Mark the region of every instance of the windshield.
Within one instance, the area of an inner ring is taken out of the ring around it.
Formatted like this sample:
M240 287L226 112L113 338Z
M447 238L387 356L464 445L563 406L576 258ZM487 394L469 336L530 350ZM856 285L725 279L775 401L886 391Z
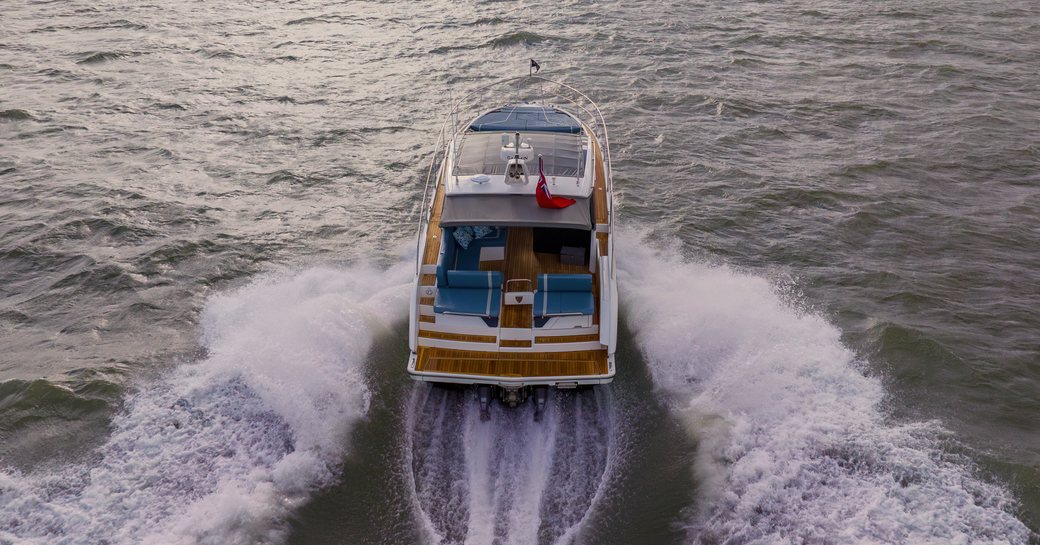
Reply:
M586 151L582 148L582 136L570 134L536 133L521 133L521 141L529 141L536 158L540 153L544 160L544 169L547 176L584 177ZM506 161L501 158L503 135L512 140L513 133L495 133L482 132L465 134L457 156L454 175L467 176L480 174L495 175L504 175L506 170ZM537 159L531 169L532 175L537 173Z

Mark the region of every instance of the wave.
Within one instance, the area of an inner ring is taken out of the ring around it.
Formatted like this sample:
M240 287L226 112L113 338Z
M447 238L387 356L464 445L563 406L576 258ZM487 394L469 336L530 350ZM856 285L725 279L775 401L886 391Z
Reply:
M32 115L24 110L16 109L0 110L0 121L19 121L33 119Z
M498 48L503 48L516 45L529 46L541 43L549 39L549 38L536 33L525 31L513 31L497 36L484 44L485 47Z
M1031 533L1013 514L1015 500L1005 488L979 478L971 461L945 447L949 435L936 422L898 423L887 420L880 407L885 395L879 379L864 375L863 362L842 344L839 330L818 315L790 307L787 295L762 278L719 267L683 261L674 251L649 249L637 236L619 236L619 275L627 322L631 324L655 383L699 447L691 471L704 486L699 511L686 522L692 543L840 542L845 543L1027 543Z
M344 23L350 23L358 20L356 16L348 15L327 14L326 15L306 17L292 20L285 23L285 25L303 25L319 23L321 24Z
M201 318L203 359L176 367L126 400L124 411L113 420L111 435L86 464L75 467L24 474L11 470L0 470L0 541L30 544L145 543L266 543L282 540L286 531L285 517L316 490L332 483L349 444L348 430L366 414L370 395L364 380L366 357L374 339L404 308L411 268L403 265L385 271L356 266L347 270L311 269L292 277L266 277L232 293L210 298Z
M129 53L119 52L101 51L103 52L92 52L87 56L77 61L76 64L96 64L121 59L130 55Z

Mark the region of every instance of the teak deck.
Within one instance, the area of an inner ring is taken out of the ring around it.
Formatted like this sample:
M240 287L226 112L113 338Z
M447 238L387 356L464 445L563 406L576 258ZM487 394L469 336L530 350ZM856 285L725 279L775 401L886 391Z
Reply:
M609 251L609 237L610 221L607 198L605 164L603 158L601 150L598 142L594 142L594 149L596 157L596 165L593 196L594 210L594 224L597 226L606 226L609 232L597 232L596 236L600 247L600 255L607 256Z
M443 209L445 194L443 186L439 181L438 183L434 198L430 219L427 228L426 239L424 248L423 265L436 265L439 256L440 244L440 221ZM432 274L424 274L420 280L420 285L429 286L436 285L436 275Z
M609 219L607 199L605 166L601 150L598 142L593 141L593 145L596 158L596 166L594 180L594 186L593 199L594 205L595 223L600 225L609 224Z
M534 291L537 285L536 279L539 265L533 250L533 229L513 227L508 231L505 255L505 269L506 291ZM532 305L508 305L504 304L500 316L500 326L506 328L531 328L533 324L533 318Z
M555 377L603 375L609 372L606 349L586 351L542 353L508 352L490 352L451 350L437 348L419 347L416 371L456 374L507 377Z

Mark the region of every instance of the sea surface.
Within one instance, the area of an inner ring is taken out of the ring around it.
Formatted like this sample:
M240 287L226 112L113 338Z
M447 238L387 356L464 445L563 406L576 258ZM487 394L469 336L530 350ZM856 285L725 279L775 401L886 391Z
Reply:
M1040 521L1040 4L1032 0L959 1L619 2L150 2L6 0L0 4L0 543L5 544L826 544L1036 544ZM552 394L544 422L534 423L531 408L494 408L490 423L479 422L473 392L416 385L406 377L407 292L414 268L414 234L425 174L449 101L495 79L527 73L529 58L539 59L544 76L574 85L599 101L611 131L618 219L616 251L622 300L617 379L608 388Z

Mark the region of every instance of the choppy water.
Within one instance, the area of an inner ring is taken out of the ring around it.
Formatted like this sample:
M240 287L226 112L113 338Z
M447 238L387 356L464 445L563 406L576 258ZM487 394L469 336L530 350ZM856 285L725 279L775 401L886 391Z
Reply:
M1033 2L744 3L736 4L322 3L306 0L288 4L5 3L0 28L0 543L567 543L1031 543L1040 527L1040 97L1040 8ZM426 159L448 99L483 81L523 72L528 56L542 60L546 75L576 84L600 102L610 123L622 225L618 244L623 310L618 381L602 391L554 395L543 426L522 411L499 411L482 427L465 393L416 387L404 377L408 256Z

